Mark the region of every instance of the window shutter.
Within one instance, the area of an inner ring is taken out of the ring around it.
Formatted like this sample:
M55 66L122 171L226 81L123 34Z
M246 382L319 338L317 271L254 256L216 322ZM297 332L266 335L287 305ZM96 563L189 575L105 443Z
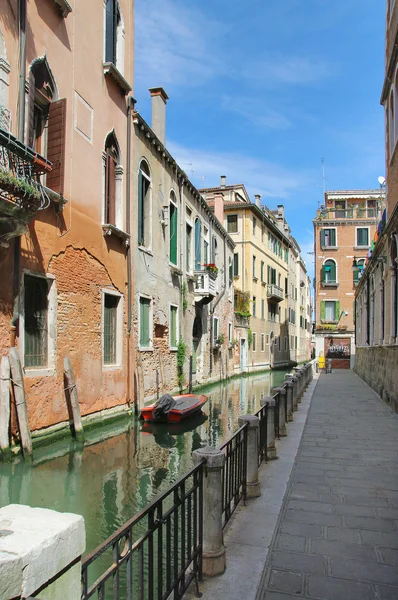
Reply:
M336 264L332 261L330 261L330 280L333 282L337 281L336 280Z
M341 302L337 301L335 303L335 320L338 321L340 316L340 303Z
M141 299L140 304L140 344L142 347L146 347L150 345L149 330L149 318L150 300L146 299Z
M235 253L234 256L234 276L238 276L239 274L239 257L238 253Z
M116 219L116 210L115 206L116 202L116 173L115 175L116 161L107 151L106 156L106 170L105 183L106 187L105 192L105 221L107 224L111 224L115 225Z
M195 222L195 269L200 271L201 267L201 224L198 218Z
M321 301L320 304L320 315L321 321L325 321L325 317L326 309L325 301Z
M106 5L106 29L105 52L105 61L115 63L115 51L116 41L115 30L115 26L117 22L116 10L117 10L116 4L116 0L107 0Z
M170 238L169 243L170 241L170 262L175 265L177 265L177 241L178 219L178 213L177 208L174 204L170 202L169 206L170 214L169 232Z
M66 119L66 98L50 103L49 109L48 130L47 159L52 162L52 170L47 176L46 185L54 191L62 195L64 194L65 158Z
M143 204L144 196L144 192L143 188L144 178L140 170L138 176L138 245L144 245L144 209Z
M32 71L30 69L29 73L28 96L28 107L27 130L27 144L29 147L33 147L34 141L34 110L35 88L35 77ZM24 132L19 132L20 138Z
M330 229L329 231L330 241L330 245L332 246L336 246L336 230L334 229Z
M324 247L325 245L325 230L321 230L320 233L320 243L321 247Z

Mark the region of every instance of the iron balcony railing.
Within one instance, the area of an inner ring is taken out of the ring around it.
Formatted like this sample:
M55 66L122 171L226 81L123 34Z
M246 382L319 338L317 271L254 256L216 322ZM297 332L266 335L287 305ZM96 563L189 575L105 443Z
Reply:
M268 298L272 298L278 301L280 301L284 300L284 290L280 287L274 284L268 284L267 287L267 296Z
M247 433L248 427L246 423L228 440L219 448L225 452L225 461L222 473L222 511L223 527L225 527L241 499L246 500L246 485L247 463Z
M173 598L179 600L195 578L196 582L202 578L203 523L203 461L182 477L169 489L131 519L84 559L82 565L82 600L93 598L100 600L133 600L147 600Z

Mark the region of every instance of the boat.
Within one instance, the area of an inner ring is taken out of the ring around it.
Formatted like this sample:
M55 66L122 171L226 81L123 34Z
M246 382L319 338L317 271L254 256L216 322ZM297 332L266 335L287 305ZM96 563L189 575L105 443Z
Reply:
M177 437L189 432L194 432L192 442L192 450L196 449L202 446L202 441L199 434L194 431L197 429L207 421L208 416L201 411L190 417L179 422L169 422L143 421L140 428L141 434L145 436L153 436L154 439L157 445L164 448L171 448L175 446Z
M140 411L140 416L146 421L150 421L170 423L177 423L200 412L202 408L209 398L205 395L185 394L174 396L170 396L169 394L165 394L154 404L143 407Z

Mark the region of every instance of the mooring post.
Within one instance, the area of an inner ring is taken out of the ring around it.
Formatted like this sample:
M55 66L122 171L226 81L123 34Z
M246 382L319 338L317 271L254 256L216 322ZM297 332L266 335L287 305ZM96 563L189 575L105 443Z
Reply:
M28 419L26 401L22 368L18 351L16 347L11 347L9 350L9 357L14 395L21 441L22 451L25 459L29 459L32 455L32 442Z
M283 437L287 436L286 415L286 405L285 401L286 397L286 391L284 387L280 387L273 388L271 393L277 393L279 397L279 437Z
M11 456L9 433L10 423L10 364L7 356L3 356L1 360L0 375L0 458L3 460L9 460Z
M249 498L257 497L261 495L260 484L258 474L258 449L259 427L259 417L252 415L241 415L238 419L239 428L247 424L248 428L247 433L247 451L246 474L246 496Z
M193 385L193 357L194 356L190 355L189 360L189 393L192 393Z
M67 384L72 414L74 435L77 441L84 441L84 433L81 418L80 408L79 403L77 390L71 362L70 357L64 357L64 367L65 377Z
M203 478L203 513L204 517L203 524L203 574L209 576L213 576L221 574L225 571L226 565L226 551L223 542L222 519L222 499L223 495L222 480L222 473L225 461L225 453L215 448L205 447L194 451L192 454L195 465L205 460L205 475Z

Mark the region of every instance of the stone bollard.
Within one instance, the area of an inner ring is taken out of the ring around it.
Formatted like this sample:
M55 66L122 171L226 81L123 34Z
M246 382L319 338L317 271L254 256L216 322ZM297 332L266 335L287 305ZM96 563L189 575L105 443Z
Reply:
M293 421L293 389L294 385L292 381L291 380L287 381L286 381L284 385L286 389L287 407L287 421L289 422Z
M226 565L226 552L223 542L222 519L222 499L223 495L222 482L222 472L225 461L225 454L221 451L217 449L209 447L205 447L194 451L192 454L195 464L197 464L204 460L206 461L205 470L205 476L203 479L203 512L204 516L203 529L203 574L209 576L213 576L221 574L225 571Z
M249 498L257 497L261 495L260 484L258 476L258 448L259 426L259 417L252 415L242 415L238 417L239 428L246 424L248 425L247 438L247 456L246 479L246 496Z
M295 375L297 379L297 393L296 397L297 399L297 403L301 403L302 385L302 374L299 367L294 367Z
M297 401L298 395L297 389L298 387L298 379L296 375L292 375L290 380L293 384L293 411L297 411L298 409L298 399Z
M62 513L47 509L11 504L0 509L0 598L27 598L41 591L38 597L54 600L75 600L81 597L81 557L85 549L85 529L83 516L67 513Z
M279 437L283 437L287 436L286 415L286 392L285 388L281 387L277 387L272 389L271 393L279 393Z
M269 396L264 398L260 399L260 405L263 406L268 402L267 421L267 456L268 460L272 460L277 458L276 448L275 441L275 427L274 414L276 402L272 397Z

